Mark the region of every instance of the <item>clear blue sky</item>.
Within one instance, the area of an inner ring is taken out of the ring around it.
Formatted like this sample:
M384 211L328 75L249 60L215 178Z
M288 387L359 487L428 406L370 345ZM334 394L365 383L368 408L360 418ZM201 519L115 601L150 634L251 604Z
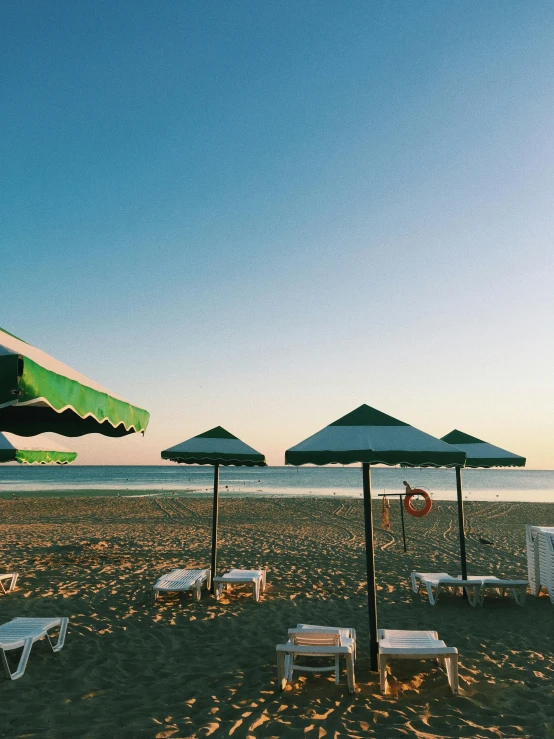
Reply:
M151 412L151 424L145 438L113 440L91 435L71 443L84 463L158 462L160 450L220 423L281 464L284 450L364 401L438 436L456 427L527 456L530 467L554 467L553 230L554 4L550 2L287 1L147 2L142 0L35 2L20 0L0 6L0 239L4 272L0 324Z

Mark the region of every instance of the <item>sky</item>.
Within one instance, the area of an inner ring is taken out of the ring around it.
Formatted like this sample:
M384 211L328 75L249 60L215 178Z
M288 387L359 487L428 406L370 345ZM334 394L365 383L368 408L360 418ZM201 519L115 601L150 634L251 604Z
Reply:
M552 247L554 227L554 5L550 2L375 0L204 1L85 0L20 0L0 5L0 246L4 271L0 302L0 325L152 413L147 435L115 440L92 434L67 442L85 464L157 464L161 450L220 424L266 455L270 464L282 464L285 450L364 402L439 437L456 428L526 456L531 469L554 469L554 251Z

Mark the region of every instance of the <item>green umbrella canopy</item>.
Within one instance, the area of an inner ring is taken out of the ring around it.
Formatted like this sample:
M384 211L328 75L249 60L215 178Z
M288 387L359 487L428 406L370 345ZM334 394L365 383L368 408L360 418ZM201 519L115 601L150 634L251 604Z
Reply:
M0 430L16 433L23 436L31 436L47 431L51 431L67 436L78 436L89 433L100 433L107 436L117 437L136 432L144 432L149 422L149 413L118 397L93 381L35 347L0 329Z
M69 464L77 458L77 452L70 452L53 440L46 434L39 435L31 438L26 438L7 433L0 433L0 463L15 461L24 464Z
M443 441L456 447L467 454L466 467L478 468L479 467L496 467L525 466L526 462L526 458L515 454L457 430L454 430L445 436L441 437Z
M265 456L243 442L235 436L220 426L218 426L177 445L161 452L162 458L181 463L192 464L254 466L266 466Z
M339 419L299 444L287 450L285 454L285 463L293 465L311 464L322 465L337 463L344 464L359 462L373 464L440 467L465 466L465 453L436 438L365 404Z

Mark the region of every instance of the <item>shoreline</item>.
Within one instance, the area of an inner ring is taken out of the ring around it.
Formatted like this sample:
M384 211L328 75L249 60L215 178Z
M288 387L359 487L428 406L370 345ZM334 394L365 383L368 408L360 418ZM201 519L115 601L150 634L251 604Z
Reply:
M213 497L213 490L181 489L171 489L103 488L70 489L57 488L53 489L41 489L0 491L0 499L5 501L30 498L43 499L129 498L195 498L204 499ZM362 491L342 491L332 492L312 491L302 492L266 491L261 490L253 491L227 490L219 488L220 497L226 499L243 499L254 500L263 498L289 500L331 500L336 499L358 501L362 499ZM464 490L464 504L479 503L502 503L532 505L545 505L554 504L554 491L505 491L475 492ZM451 503L456 501L456 492L447 493L441 492L432 494L433 503ZM372 492L372 500L379 501L377 489ZM397 491L387 491L392 502ZM530 501L529 497L535 497Z

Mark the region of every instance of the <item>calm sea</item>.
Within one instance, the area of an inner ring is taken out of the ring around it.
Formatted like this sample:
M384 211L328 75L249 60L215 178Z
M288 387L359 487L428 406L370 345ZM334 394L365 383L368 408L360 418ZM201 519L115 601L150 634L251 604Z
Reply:
M0 497L25 496L37 497L58 495L179 495L211 493L213 486L213 468L201 466L56 466L34 467L3 463L0 467ZM221 467L220 491L236 495L304 495L361 497L361 467L283 467L251 468ZM554 502L554 471L514 470L468 470L463 471L464 495L469 500L496 500ZM406 480L414 487L423 487L429 490L436 499L455 499L455 472L450 470L385 468L372 468L373 495L404 491L402 481Z

